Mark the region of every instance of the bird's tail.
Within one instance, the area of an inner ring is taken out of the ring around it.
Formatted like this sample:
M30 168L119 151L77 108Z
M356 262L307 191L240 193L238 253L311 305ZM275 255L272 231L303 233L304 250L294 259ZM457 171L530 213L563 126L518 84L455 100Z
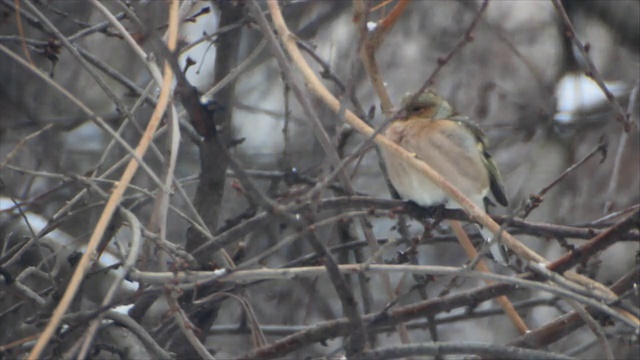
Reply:
M494 234L487 228L480 225L477 225L480 232L482 236L489 244L490 248L489 248L492 255L497 262L505 266L509 265L509 260L508 255L504 246L497 241L494 240Z

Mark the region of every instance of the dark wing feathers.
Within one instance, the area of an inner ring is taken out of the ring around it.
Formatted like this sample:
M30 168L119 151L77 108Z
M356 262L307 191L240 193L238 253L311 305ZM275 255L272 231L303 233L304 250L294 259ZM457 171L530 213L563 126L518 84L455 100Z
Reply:
M501 179L499 171L495 163L492 159L490 154L485 150L483 150L483 160L488 171L490 180L490 189L496 201L500 204L504 206L508 206L508 200L506 196L506 191L503 183Z
M477 140L479 149L482 153L483 162L488 172L490 181L490 189L496 201L503 206L508 206L508 200L506 195L506 191L499 172L499 169L486 149L487 140L485 135L479 127L479 126L464 116L455 116L453 118L472 132Z

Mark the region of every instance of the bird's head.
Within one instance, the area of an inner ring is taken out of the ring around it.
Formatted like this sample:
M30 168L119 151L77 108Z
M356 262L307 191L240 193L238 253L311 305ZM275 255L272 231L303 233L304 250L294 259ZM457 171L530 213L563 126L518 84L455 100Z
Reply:
M412 101L414 94L408 93L402 98L401 105L407 112L408 117L413 116L417 116L430 119L441 119L449 117L454 114L454 112L451 106L448 102L432 89L425 89L416 99Z

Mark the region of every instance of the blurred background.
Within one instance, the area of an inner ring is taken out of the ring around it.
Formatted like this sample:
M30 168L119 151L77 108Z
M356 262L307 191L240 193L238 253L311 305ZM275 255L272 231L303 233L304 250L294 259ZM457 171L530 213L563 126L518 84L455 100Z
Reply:
M640 3L636 1L561 1L595 67L634 124L627 134L601 90L585 74L586 62L567 36L567 30L551 1L491 1L472 32L474 38L441 67L433 85L459 112L473 118L488 134L490 150L504 178L511 207L492 209L493 214L514 214L531 195L538 192L603 142L607 144L606 156L597 153L551 189L527 219L534 222L569 225L587 224L640 203L640 144L638 128L638 85L640 81ZM76 105L3 51L0 55L0 192L4 199L0 214L3 256L28 233L17 230L24 217L16 215L12 197L24 212L39 216L44 223L87 185L75 177L104 172L128 154L123 147L110 145L113 139ZM126 121L119 105L130 111L152 79L146 67L110 25L85 35L80 32L106 20L88 1L33 1L34 6L76 45L86 62L99 73L112 93L108 95L79 61L61 44L33 10L20 1L0 0L0 44L34 65L99 116L134 148L154 108L150 102L143 102L132 111L135 122ZM248 59L238 77L231 103L219 104L232 115L229 128L222 131L238 143L229 150L265 193L280 200L296 192L283 175L294 172L316 182L331 169L309 121L285 82L269 45L262 42L262 34L245 13L238 32L238 62ZM482 1L412 1L376 53L380 73L395 106L406 92L416 91L439 66L439 61L457 46L480 9ZM318 55L344 83L351 84L371 126L376 127L385 122L378 100L358 57L359 34L350 1L284 1L283 12L290 29ZM336 296L317 296L332 287L326 278L263 283L249 288L246 293L262 325L309 325L343 316ZM212 36L220 21L217 1L192 1L179 35L181 48L200 42L181 54L178 62L196 61L186 72L187 78L203 95L214 86L214 64L218 50ZM475 340L503 344L518 335L508 320L503 316L468 320L438 326L440 341ZM608 285L638 265L639 241L620 241L582 267L583 272ZM245 322L243 310L236 302L224 302L206 344L222 359L248 352L248 334L225 333L226 326ZM105 199L89 191L71 215L56 225L71 250L87 241L100 214ZM373 147L347 168L356 192L380 198L391 197ZM185 115L175 176L192 200L201 169L197 139ZM324 127L342 154L349 154L366 139L345 127L343 121L317 99L310 97ZM294 231L274 223L256 230L227 249L232 255L241 247L243 259L250 259ZM252 207L237 189L237 179L229 171L217 220L219 229ZM587 359L603 356L589 329L582 329L552 345L550 349ZM461 266L467 257L455 243L429 245L419 246L419 264ZM167 5L160 1L127 1L146 26L161 36L166 29ZM634 335L612 326L607 332L617 359L638 355L638 343ZM517 238L551 261L566 252L555 239L522 235ZM556 303L525 311L527 324L534 329L571 309ZM153 196L132 188L126 203L146 225L153 208ZM188 221L169 210L166 239L180 246L186 243ZM276 267L312 251L304 242L297 242L265 261L263 265ZM370 218L371 228L377 239L398 237L394 218ZM20 301L3 293L0 329L24 319L25 314L7 312ZM391 276L404 305L420 300L409 278ZM291 356L320 356L340 347L340 339L307 348ZM122 15L122 23L147 52L155 51L136 23ZM16 275L29 266L42 266L40 251L11 264ZM379 312L387 302L378 279L372 277L373 309ZM371 22L384 17L397 2L372 1ZM150 192L158 186L141 170L132 184ZM339 245L336 227L318 229L324 243ZM23 332L2 331L1 345L33 333L26 326ZM165 163L151 150L144 160L159 175ZM414 342L430 341L432 335L422 328L409 331ZM399 344L395 331L378 336L379 344ZM190 215L185 199L174 194L170 204ZM410 236L421 237L424 229L419 222L409 222ZM114 15L123 13L122 4L112 1L103 3ZM437 296L447 282L429 284L429 296ZM157 137L156 144L163 152L168 145L166 133ZM343 92L336 83L325 79L326 86L338 96ZM117 181L123 169L119 168L104 178ZM356 241L364 238L359 226L353 226ZM460 288L473 288L480 283L468 280ZM310 57L306 58L319 73L322 67ZM149 95L157 98L158 88L149 85ZM107 192L112 182L96 182ZM149 328L163 322L158 314ZM33 282L31 288L42 290L44 285ZM16 20L16 11L22 11L21 25ZM389 249L386 258L403 249ZM534 298L530 292L513 298ZM270 342L284 335L275 332ZM305 192L309 185L297 184ZM568 239L578 245L585 241Z

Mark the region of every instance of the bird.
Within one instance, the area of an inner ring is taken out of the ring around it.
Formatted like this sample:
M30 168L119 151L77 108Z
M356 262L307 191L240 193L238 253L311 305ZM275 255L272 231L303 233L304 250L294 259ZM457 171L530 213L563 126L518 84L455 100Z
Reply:
M384 132L386 137L430 166L480 208L485 209L485 199L490 191L499 205L508 206L506 191L496 164L487 150L487 139L480 127L467 117L457 113L449 103L433 89L426 89L416 97L410 94L405 95L400 103L405 113L392 122ZM452 199L418 170L383 147L381 151L391 185L404 200L410 200L423 207L442 205L451 209L460 209L460 205ZM495 260L502 265L508 265L508 257L503 247L493 239L495 234L478 224L480 232L485 240L490 243L490 250Z

